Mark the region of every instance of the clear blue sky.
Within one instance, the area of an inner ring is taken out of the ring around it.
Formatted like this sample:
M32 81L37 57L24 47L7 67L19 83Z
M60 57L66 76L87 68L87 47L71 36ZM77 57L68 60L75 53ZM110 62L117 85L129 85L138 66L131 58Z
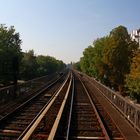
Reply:
M85 48L93 42L96 38L101 37L108 34L111 30L119 25L123 25L128 28L129 32L134 29L140 28L140 0L0 0L0 24L6 24L7 26L14 25L16 29L16 31L20 33L23 42L21 47L23 51L33 49L38 56L40 54L54 56L55 58L63 60L66 63L77 61L80 59Z

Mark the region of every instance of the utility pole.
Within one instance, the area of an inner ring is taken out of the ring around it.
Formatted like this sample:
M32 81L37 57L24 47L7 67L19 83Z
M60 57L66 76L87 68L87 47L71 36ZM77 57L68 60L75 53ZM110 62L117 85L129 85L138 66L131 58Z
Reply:
M138 29L137 33L138 31L138 38L139 50L140 48L140 29Z

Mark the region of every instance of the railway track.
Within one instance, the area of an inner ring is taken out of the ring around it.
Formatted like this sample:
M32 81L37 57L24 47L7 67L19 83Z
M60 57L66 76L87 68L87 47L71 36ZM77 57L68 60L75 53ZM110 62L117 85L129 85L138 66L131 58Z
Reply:
M35 140L43 140L47 139L50 140L57 139L64 140L79 139L114 140L125 140L124 136L105 109L99 102L96 97L91 93L86 84L78 74L72 74L71 72L59 90L58 89L57 85L54 91L50 90L46 93L37 98L26 106L22 110L15 113L10 119L6 117L2 124L0 121L0 139L5 140L10 140L19 139L26 140L30 139ZM54 94L50 96L51 93L55 93Z
M93 99L93 95L91 98L91 96L83 82L76 76L75 77L72 82L68 82L72 84L65 84L62 91L57 96L54 102L49 106L47 111L43 117L45 119L42 119L38 122L34 123L34 127L24 135L24 139L31 139L42 140L49 139L47 140L58 139L62 140L64 139L68 140L69 139L87 139L108 140L112 139L117 140L124 140L123 134L122 134L113 121L95 97L94 101Z
M65 110L63 117L60 122L60 124L56 134L55 139L67 139L65 140L72 139L94 139L100 140L98 139L104 140L108 140L112 139L117 140L124 140L124 136L123 135L118 128L109 115L95 97L91 96L88 90L83 82L76 76L75 79L75 84L73 95L71 96L71 100L69 104Z
M12 99L8 102L4 104L0 104L0 119L1 119L5 116L9 114L19 106L31 98L36 94L44 87L44 88L50 85L50 84L55 82L58 78L55 76L56 77L52 76L52 78L48 77L48 80L42 81L39 82L44 84L42 84L36 85L35 89L33 86L27 93L27 91L22 93L21 92L19 97L16 97L16 99L10 98Z
M88 87L87 90L89 93L94 104L96 108L98 113L99 113L99 117L100 116L103 123L105 127L110 138L110 139L119 140L117 139L122 140L123 140L125 139L123 134L116 124L108 113L106 109L105 109L103 105L100 104L102 103L100 103L95 95L90 93L88 89ZM83 82L85 86L86 88L87 86L85 81L84 80Z
M72 98L71 103L70 112L67 113L70 115L68 115L65 126L63 126L63 118L60 123L60 130L59 128L56 136L56 139L96 139L106 139L108 140L109 138L108 134L97 111L88 93L85 89L78 77L75 77L74 91L71 100ZM65 128L65 130L64 130L61 128Z
M20 139L21 134L36 120L38 115L42 109L46 106L52 97L58 90L64 81L65 77L64 75L62 78L58 80L58 79L54 82L52 83L47 87L43 89L30 99L19 106L13 111L9 114L5 116L0 119L0 140L15 140L19 138Z
M36 120L36 121L29 130L25 135L24 133L23 140L30 139L37 139L35 140L42 139L54 139L55 137L56 132L64 109L69 96L71 92L72 82L73 79L72 74L70 76L65 82L59 91L55 94L54 98L53 98L45 109L42 113L40 117L41 119Z

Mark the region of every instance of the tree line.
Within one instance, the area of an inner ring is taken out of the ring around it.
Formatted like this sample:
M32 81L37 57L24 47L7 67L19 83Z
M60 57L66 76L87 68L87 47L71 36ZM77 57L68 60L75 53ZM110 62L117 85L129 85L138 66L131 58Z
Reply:
M62 71L66 66L63 62L63 61L55 59L54 57L50 56L39 55L37 56L35 55L33 50L29 50L29 51L25 53L24 51L22 59L21 61L20 70L20 77L21 79L25 79L27 80L32 79L36 77L40 77L46 75L52 74L53 73Z
M17 79L29 80L34 78L46 75L53 73L57 71L60 71L64 69L66 65L62 61L50 56L36 55L35 56L34 50L30 50L27 52L22 52L21 47L22 40L20 38L20 34L16 32L14 26L7 27L6 25L1 24L0 27L0 86L9 85L7 84L15 83Z
M122 26L115 27L108 35L101 38L96 39L93 43L93 44L87 47L83 52L83 57L81 57L79 62L75 63L74 66L76 69L80 70L85 73L96 78L96 79L101 81L104 84L108 86L114 90L117 91L123 95L128 95L133 98L136 98L140 103L140 53L139 44L136 42L131 40L130 35L129 35L126 27Z

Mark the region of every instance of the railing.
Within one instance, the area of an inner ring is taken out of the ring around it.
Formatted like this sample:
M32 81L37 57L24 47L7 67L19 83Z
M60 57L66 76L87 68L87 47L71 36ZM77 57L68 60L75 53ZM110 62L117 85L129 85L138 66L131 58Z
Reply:
M46 83L48 81L52 78L55 77L57 77L58 74L56 72L55 74L43 76L43 77L36 78L25 82L17 85L16 95L19 96L20 96L32 90L34 91L38 89L39 88L43 87ZM1 88L0 89L0 103L4 103L14 98L13 96L15 95L15 89L14 85L12 85L7 87Z
M140 132L140 108L138 107L133 103L132 103L125 98L120 95L112 90L101 83L90 77L88 77L96 88L113 104L111 105L114 105L121 113L134 127L135 128Z

